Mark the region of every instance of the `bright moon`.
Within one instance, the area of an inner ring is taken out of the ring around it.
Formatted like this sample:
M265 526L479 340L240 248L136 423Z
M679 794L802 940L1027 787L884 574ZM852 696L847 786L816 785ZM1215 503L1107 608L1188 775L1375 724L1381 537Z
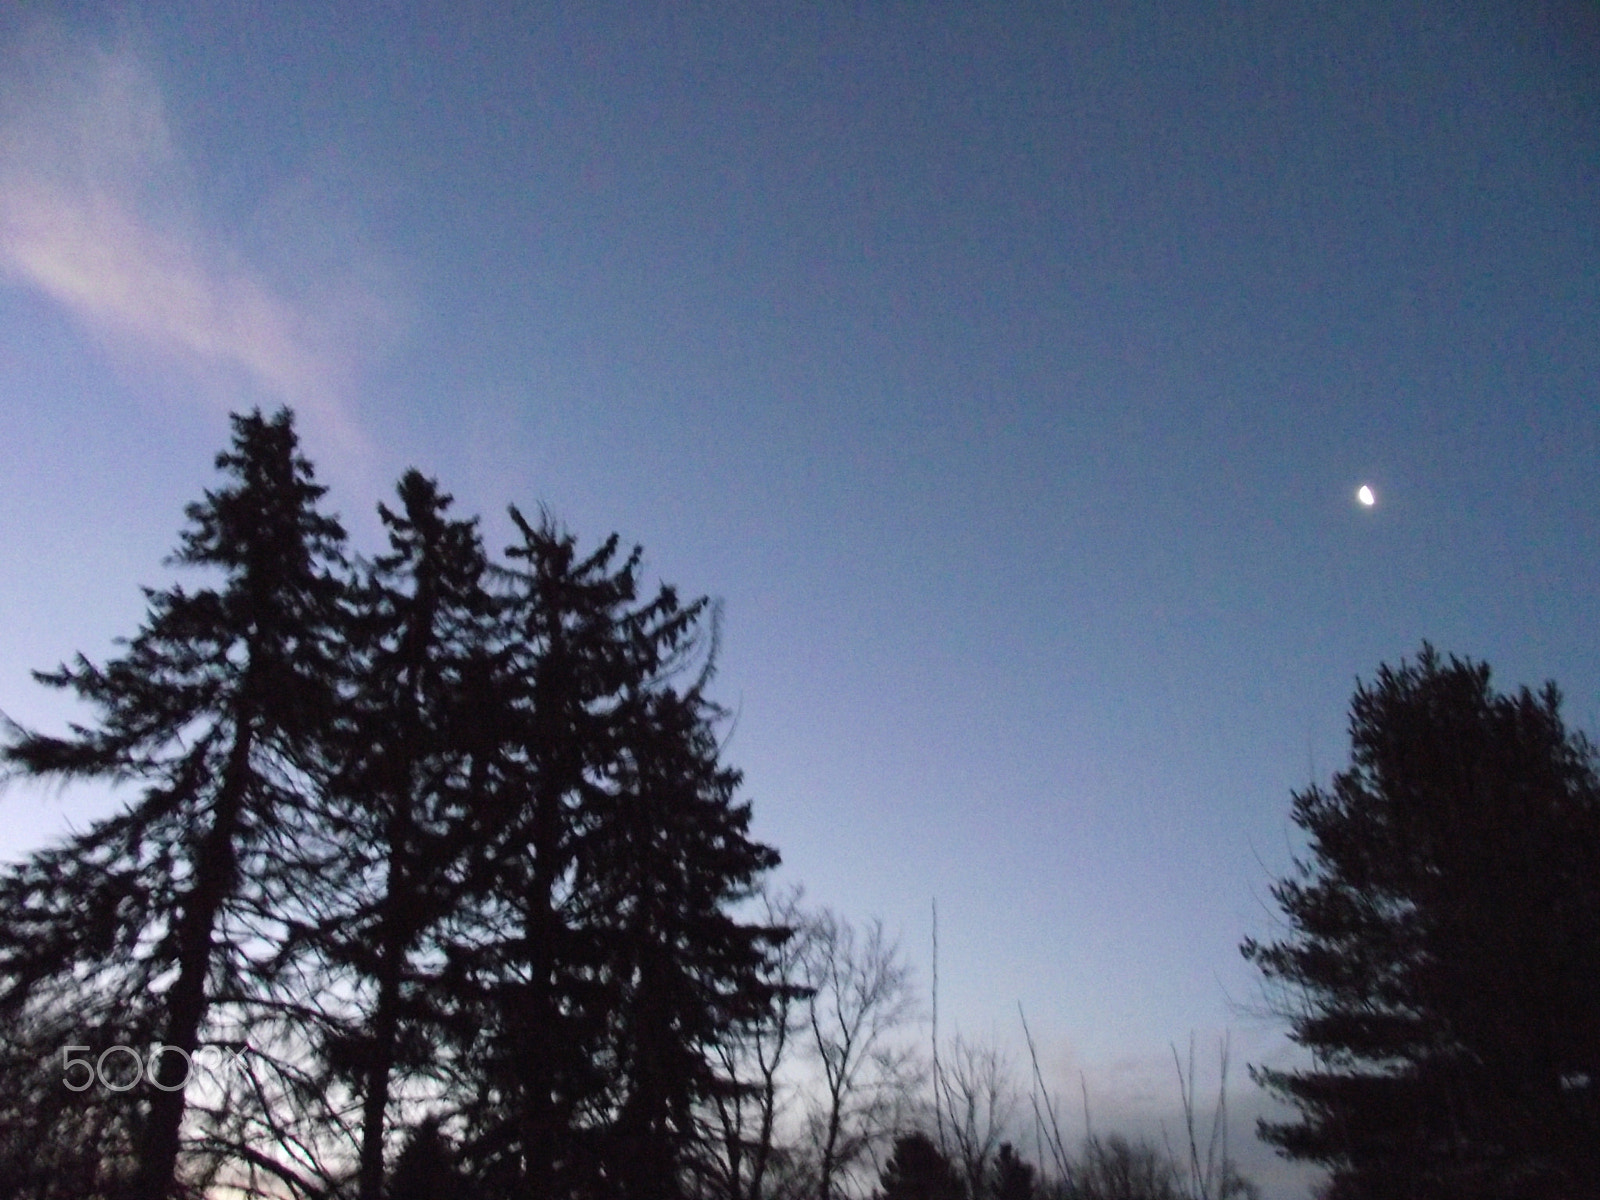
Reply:
M1357 489L1356 498L1362 506L1371 507L1375 505L1376 499L1375 494L1370 486L1363 484Z

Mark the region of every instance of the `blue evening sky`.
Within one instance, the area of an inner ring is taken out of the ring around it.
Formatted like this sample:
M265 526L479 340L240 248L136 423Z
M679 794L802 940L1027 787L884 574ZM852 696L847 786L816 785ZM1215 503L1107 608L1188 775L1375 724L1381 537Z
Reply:
M589 545L614 530L645 547L650 574L725 604L719 696L738 713L727 750L755 804L756 828L814 900L898 927L927 981L930 899L939 898L943 1025L1015 1045L1021 1000L1064 1094L1087 1082L1098 1125L1172 1118L1169 1042L1235 1035L1234 1144L1282 1195L1303 1186L1247 1142L1258 1099L1236 1064L1286 1055L1278 1027L1240 1012L1260 998L1237 941L1273 930L1265 889L1293 852L1289 791L1340 766L1354 680L1430 641L1492 663L1502 686L1558 679L1573 723L1594 730L1600 701L1600 20L1591 4L1045 4L5 5L0 23L0 711L54 729L73 713L26 674L134 631L190 503L211 483L230 408L289 404L359 548L376 548L373 506L412 463L435 475L504 544L506 502L548 507ZM104 794L13 786L0 801L0 854L14 858L107 809Z

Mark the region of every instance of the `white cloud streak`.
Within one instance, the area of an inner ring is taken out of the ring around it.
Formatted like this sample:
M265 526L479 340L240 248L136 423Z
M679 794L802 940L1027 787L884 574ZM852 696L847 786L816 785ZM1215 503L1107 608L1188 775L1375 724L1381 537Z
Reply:
M351 310L381 316L383 306L370 294L353 298L344 286L339 321L307 300L283 295L226 240L210 234L196 215L203 208L192 175L177 147L161 89L130 48L88 47L41 33L5 60L6 98L0 109L0 275L52 298L93 332L118 344L234 381L233 388L211 389L229 408L257 401L290 404L342 450L364 458L364 442L346 404L361 355L349 342Z

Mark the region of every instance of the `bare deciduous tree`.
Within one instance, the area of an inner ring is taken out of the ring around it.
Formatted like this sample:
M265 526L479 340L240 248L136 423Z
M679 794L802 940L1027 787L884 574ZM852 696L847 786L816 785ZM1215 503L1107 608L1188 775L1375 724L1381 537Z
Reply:
M812 993L806 1003L808 1046L821 1073L820 1090L809 1107L808 1130L814 1152L817 1200L831 1200L850 1179L852 1170L907 1119L919 1066L915 1051L896 1035L916 1017L911 968L904 962L898 946L876 918L860 930L826 908L813 919L806 956L804 982Z
M704 1118L709 1128L705 1141L715 1156L703 1166L701 1174L708 1194L724 1200L770 1200L792 1194L794 1150L780 1141L780 1128L794 1099L785 1081L808 1030L806 967L814 933L814 921L802 906L803 890L797 886L781 892L762 892L763 925L794 930L793 936L777 948L767 968L766 981L774 987L774 1004L767 1020L715 1046L713 1052L725 1077L735 1082L737 1089L712 1097Z
M955 1160L965 1180L969 1197L984 1196L993 1164L1022 1096L1006 1056L994 1046L968 1042L958 1036L941 1057L943 1063L935 1102L942 1107L950 1142L947 1152Z
M1191 1032L1187 1074L1174 1044L1171 1048L1178 1077L1180 1095L1184 1116L1187 1158L1180 1172L1187 1175L1187 1194L1199 1200L1230 1200L1234 1197L1252 1197L1257 1193L1254 1185L1240 1174L1228 1150L1227 1085L1231 1040L1225 1036L1219 1046L1219 1074L1218 1095L1212 1114L1210 1135L1203 1155L1199 1145L1196 1093L1195 1038ZM1175 1161L1179 1158L1168 1145L1169 1157Z
M1178 1168L1169 1156L1143 1140L1131 1142L1120 1135L1113 1134L1105 1138L1087 1136L1073 1188L1069 1193L1073 1200L1185 1200Z

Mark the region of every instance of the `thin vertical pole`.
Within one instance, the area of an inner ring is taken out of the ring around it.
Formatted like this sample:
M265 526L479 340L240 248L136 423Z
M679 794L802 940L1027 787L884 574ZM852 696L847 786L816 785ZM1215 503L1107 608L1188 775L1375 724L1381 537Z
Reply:
M939 1052L938 1021L938 927L937 900L935 896L932 901L932 1071L937 1137L941 1153L947 1153L942 1118L942 1093Z

